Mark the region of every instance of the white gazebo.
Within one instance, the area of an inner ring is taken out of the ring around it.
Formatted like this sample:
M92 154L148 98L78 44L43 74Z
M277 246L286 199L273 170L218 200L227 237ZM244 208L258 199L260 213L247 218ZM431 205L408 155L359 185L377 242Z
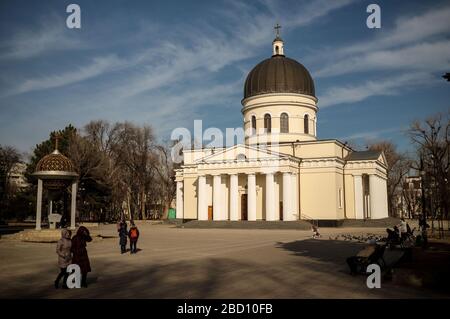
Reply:
M58 141L56 138L55 149L52 153L45 156L39 161L33 174L38 180L36 215L36 230L41 230L42 208L42 201L43 189L44 187L49 190L60 190L71 186L71 216L70 229L75 229L77 185L78 176L70 159L69 159L58 151ZM50 199L49 203L49 207L53 207ZM53 211L49 211L49 215L51 215Z

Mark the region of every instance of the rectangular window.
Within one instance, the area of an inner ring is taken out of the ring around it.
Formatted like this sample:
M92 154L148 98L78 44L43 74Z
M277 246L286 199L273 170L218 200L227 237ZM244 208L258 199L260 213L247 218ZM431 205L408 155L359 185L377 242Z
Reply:
M343 204L343 195L342 190L340 187L338 191L338 196L339 208L342 208Z

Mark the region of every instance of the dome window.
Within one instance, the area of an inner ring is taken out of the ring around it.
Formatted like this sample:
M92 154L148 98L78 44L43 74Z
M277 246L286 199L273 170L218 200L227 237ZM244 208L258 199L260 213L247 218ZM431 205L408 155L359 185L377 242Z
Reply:
M252 134L253 136L256 132L256 116L253 115L251 118L251 122Z
M283 133L288 133L289 131L289 117L287 113L282 113L280 117L280 132Z
M271 118L270 114L265 114L264 117L264 128L266 133L271 133Z
M307 113L304 117L304 132L305 134L309 134L309 116Z

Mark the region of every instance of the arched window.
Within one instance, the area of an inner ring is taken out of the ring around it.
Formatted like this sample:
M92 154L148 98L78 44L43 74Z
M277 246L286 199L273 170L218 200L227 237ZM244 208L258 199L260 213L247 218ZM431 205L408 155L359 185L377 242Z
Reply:
M287 113L282 113L280 117L280 132L283 133L288 133L289 131L289 117Z
M270 114L265 114L264 117L264 128L266 133L270 133L271 131L271 118Z
M305 134L309 134L309 116L307 113L304 117L304 132Z
M252 116L251 119L252 135L256 133L256 116Z
M279 47L277 46L275 47L276 51L276 55L280 54L279 53Z

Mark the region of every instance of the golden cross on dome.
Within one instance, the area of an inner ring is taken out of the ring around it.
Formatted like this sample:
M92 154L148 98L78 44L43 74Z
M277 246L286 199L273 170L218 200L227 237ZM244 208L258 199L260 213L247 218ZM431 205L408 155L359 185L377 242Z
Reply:
M274 28L276 31L276 36L278 37L280 36L280 32L281 26L277 23L275 27Z

